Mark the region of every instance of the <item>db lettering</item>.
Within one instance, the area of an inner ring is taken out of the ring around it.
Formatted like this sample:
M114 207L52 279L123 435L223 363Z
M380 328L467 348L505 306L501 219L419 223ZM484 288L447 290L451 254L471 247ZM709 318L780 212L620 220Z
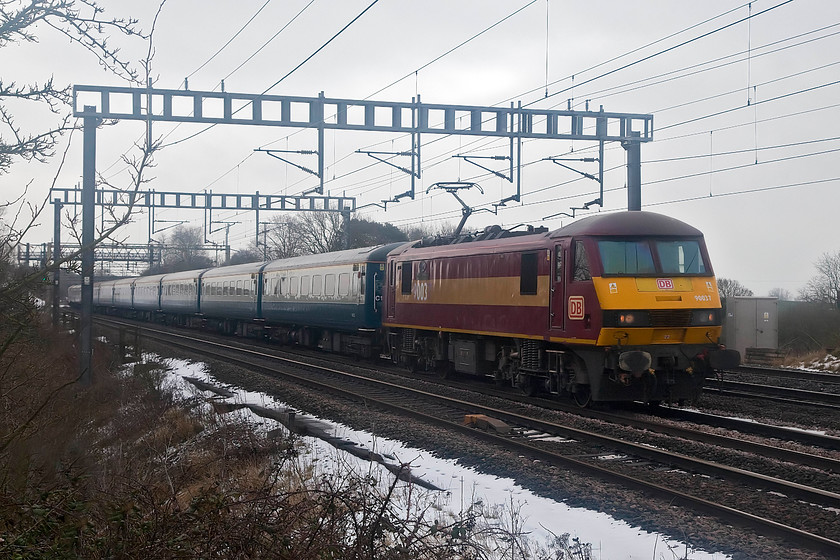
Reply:
M672 279L668 278L664 279L657 279L657 285L658 289L663 290L672 290L674 287Z
M580 296L574 296L569 298L568 303L568 315L570 319L583 319L585 313L584 298Z

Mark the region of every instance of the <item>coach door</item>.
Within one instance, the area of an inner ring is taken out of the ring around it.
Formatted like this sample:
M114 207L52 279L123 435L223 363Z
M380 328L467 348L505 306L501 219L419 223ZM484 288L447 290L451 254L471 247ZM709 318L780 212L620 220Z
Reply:
M565 283L564 275L565 251L563 243L558 243L554 248L552 256L550 302L550 328L560 330L565 328Z
M387 275L387 318L394 318L395 314L395 306L396 292L395 288L396 268L396 259L390 259L387 264L388 268Z

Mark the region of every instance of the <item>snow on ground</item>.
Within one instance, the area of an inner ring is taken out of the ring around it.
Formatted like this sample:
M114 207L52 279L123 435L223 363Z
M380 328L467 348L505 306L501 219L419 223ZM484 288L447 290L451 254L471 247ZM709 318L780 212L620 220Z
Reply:
M824 358L815 360L808 363L802 362L798 365L798 369L832 372L840 372L840 358L829 353Z
M444 511L455 517L472 504L478 504L488 516L510 525L512 517L522 525L521 530L528 533L532 543L543 544L553 536L567 533L583 542L592 544L593 557L602 560L628 560L640 558L689 558L693 560L723 560L731 557L724 554L692 550L684 543L632 526L605 513L570 507L563 503L539 496L520 486L513 480L484 474L453 461L438 458L431 451L412 447L339 424L328 422L332 435L348 440L391 459L397 464L411 462L411 474L443 490L439 492L429 491L434 504L433 511ZM245 391L216 381L209 373L206 364L177 359L162 358L146 353L143 361L163 363L171 369L168 382L185 395L194 394L196 389L186 378L194 378L232 391L236 395L225 400L235 404L249 404L281 410L294 410L290 406L261 393ZM316 438L304 438L321 468L344 468L350 464L357 473L367 474L376 467L381 480L389 480L389 474L384 467L342 452L326 442ZM246 407L236 412L250 416L259 429L272 430L282 425L278 422L257 416Z

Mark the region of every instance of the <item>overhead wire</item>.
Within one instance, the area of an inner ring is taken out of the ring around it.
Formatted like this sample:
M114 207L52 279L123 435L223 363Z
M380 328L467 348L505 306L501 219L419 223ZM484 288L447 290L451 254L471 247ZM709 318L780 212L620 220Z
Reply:
M600 99L630 92L688 77L692 77L702 73L730 66L748 60L744 58L734 60L706 68L704 66L747 53L743 51L718 58L649 77L600 90L591 91L581 95L582 98L589 99L596 97ZM773 54L814 42L840 35L840 31L832 33L762 53L752 55L753 59ZM755 50L789 41L795 38L810 34L814 32L840 26L840 22L824 28L770 43L754 49ZM694 71L674 76L673 74L694 69ZM830 63L819 68L831 66L836 63ZM572 107L582 105L582 100ZM744 88L738 88L737 91L742 92ZM658 81L652 81L660 78L666 78ZM765 84L756 84L755 86L767 85Z
M709 22L713 21L731 13L747 5L743 5L727 10L722 13L691 26L635 49L592 67L581 72L582 73L586 71L600 67L610 62L624 57L661 42L695 28ZM534 3L532 2L522 7L515 12L509 15L480 32L475 34L465 41L429 62L412 72L375 92L366 98L367 99L374 96L410 76L425 68L469 42L480 36L490 29L495 27L502 22ZM354 154L349 154L335 161L334 165L340 163ZM266 143L265 145L270 145L277 141ZM432 142L445 139L441 137ZM362 168L363 170L371 166L369 165ZM385 141L380 143L388 142L388 140ZM277 140L279 142L282 138ZM372 145L376 146L377 144Z
M278 80L263 91L260 95L264 95L269 91L298 70L327 46L342 33L365 14L368 10L374 6L380 0L374 0L370 4L341 29L305 59L294 68ZM208 131L216 126L216 124L212 124L190 135L164 145L160 147L168 147L182 143Z
M817 88L807 88L809 89L805 89L798 92L794 92L773 98L772 99L764 100L764 102L770 101L775 99L779 99L800 93L806 92ZM784 2L782 3L767 9L762 12L760 12L749 17L755 17L770 10L788 3L789 2ZM675 124L665 128L672 128L670 127L674 126L678 126L680 124L686 124L684 123L675 123ZM722 114L726 112L733 111L736 109L734 107L733 109L716 114ZM826 87L830 85L833 85L833 83L831 84L824 84L821 86L817 86L820 87ZM342 176L337 176L337 178L342 178L340 177L346 176L353 173L353 172L348 173ZM663 52L667 52L667 50L674 50L672 49L676 47L672 47L671 49L667 49L666 51L660 51L660 53ZM711 116L715 116L713 115L708 115L704 117L701 118L708 118ZM555 92L555 93L551 95L556 95L562 92ZM693 120L700 120L698 119L694 119L690 121L685 121L688 122L693 122ZM346 157L338 161L341 161L350 156L346 156ZM664 128L659 128L658 130L660 131L664 129ZM743 21L747 19L748 18L744 18L744 19L738 21ZM634 64L635 64L641 61L636 61ZM725 26L728 27L734 24L729 24L731 25ZM607 75L610 73L605 73L607 74L603 74L603 75ZM365 166L365 168L371 167L369 166ZM384 89L386 89L391 86L388 86ZM696 40L697 38L693 39L691 40ZM719 28L718 30L722 29L723 28ZM813 109L816 110L821 110L819 109ZM671 137L674 138L678 138L676 137ZM827 65L825 66L829 66L831 65ZM580 85L582 84L578 84L578 86ZM739 22L734 22L737 23ZM641 59L644 60L646 59ZM404 79L406 78L401 78ZM585 82L586 83L589 81ZM376 94L371 94L374 95ZM748 123L751 124L753 123ZM751 151L753 150L748 150Z
M266 0L244 25L242 25L236 33L226 42L212 55L203 63L184 78L188 79L197 73L213 60L227 47L250 25L271 1L272 0Z
M373 0L370 4L322 45L290 71L263 91L260 95L263 95L278 85L295 72L330 44L334 40L345 31L354 23L358 20L376 4L377 4L379 0Z
M310 0L303 8L282 27L276 32L255 51L250 55L241 63L224 77L223 80L227 80L235 73L248 63L273 41L313 4L316 0Z
M616 73L636 65L680 48L715 34L756 17L760 16L794 1L795 0L784 0L784 1L759 12L721 26L717 28L686 40L646 56L625 64L619 67L602 73L586 80L574 87L581 86ZM572 89L572 87L568 87L549 94L546 98L552 97L566 92ZM543 99L541 99L522 105L526 107L534 104Z
M742 18L736 21L719 27L713 30L687 40L677 45L668 48L633 62L627 64L615 70L610 71L585 81L584 84L595 80L596 79L609 75L617 71L634 65L658 55L691 43L699 39L720 31L751 18L756 17L791 2L793 0L787 0L785 1L755 14L751 14L746 18ZM656 44L666 39L680 34L688 30L692 29L709 21L712 21L718 18L733 12L736 9L732 9L698 24L689 27L674 34L669 35L662 39L649 43L649 45ZM609 60L615 60L626 55L622 55ZM550 94L549 97L561 92L555 92L554 94ZM640 49L635 49L631 52L636 52ZM739 7L747 6L745 4Z

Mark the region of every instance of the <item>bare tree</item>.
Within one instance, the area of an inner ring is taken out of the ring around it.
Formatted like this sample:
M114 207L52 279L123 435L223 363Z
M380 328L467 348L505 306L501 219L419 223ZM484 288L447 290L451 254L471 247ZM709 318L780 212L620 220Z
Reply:
M819 273L810 279L806 285L800 292L800 297L805 301L826 303L836 306L840 306L840 249L833 254L825 253L813 264Z
M25 2L10 0L0 0L0 48L13 44L38 42L37 29L49 29L59 33L94 56L99 64L114 74L132 83L138 83L141 77L136 69L119 55L119 50L108 43L110 36L118 35L148 39L137 27L137 20L128 18L104 18L104 9L94 0L32 0ZM55 84L50 76L41 83L23 84L0 79L0 129L11 137L0 136L0 174L7 172L16 159L45 161L54 155L56 145L62 135L80 126L71 116L71 86ZM51 111L57 117L52 125L39 130L26 130L16 122L10 103L36 104Z
M350 224L350 247L357 248L374 246L393 242L408 241L408 237L406 233L389 223L383 223L361 219L351 219Z
M19 43L38 43L36 31L53 30L91 54L98 63L113 74L133 84L141 83L140 74L133 64L120 56L120 50L109 45L109 38L116 36L148 41L148 54L141 64L148 79L152 60L151 33L145 35L137 26L137 20L128 18L106 18L102 7L94 0L31 0L26 2L0 0L0 48ZM57 144L65 133L72 134L83 125L72 117L72 92L70 86L57 84L50 78L39 84L20 85L13 81L0 79L0 174L7 173L13 164L20 161L46 161L56 154ZM7 262L19 242L34 226L49 200L48 195L39 203L29 202L26 191L17 199L2 206L8 210L2 224L0 257ZM147 180L143 173L153 166L152 155L159 145L153 143L139 147L141 155L123 157L131 169L132 181L128 189L136 189ZM41 107L54 115L49 124L38 130L26 130L15 121L14 112L27 106ZM128 219L131 213L131 207L122 216L114 215L106 230L97 232L94 244L113 235ZM14 284L4 286L2 297L15 297L19 290L26 288L31 278L24 277ZM55 184L66 159L69 142L59 160L51 187ZM73 255L60 262L51 264L46 270L53 273L66 261L77 257ZM75 221L69 218L70 229L79 237ZM40 279L45 271L38 271L31 277Z
M337 212L305 212L291 216L275 217L269 226L266 234L270 258L286 258L300 255L317 254L339 250L343 248L343 238L342 215Z
M212 261L204 252L204 232L201 226L192 227L178 226L168 236L164 235L161 239L162 246L161 263L159 267L153 267L146 272L150 274L182 271L201 268L207 268L212 266Z
M302 254L317 254L340 250L343 246L342 216L337 212L308 212L299 215L293 221L299 237Z
M266 227L266 255L269 260L274 259L281 259L293 257L303 254L300 244L296 235L294 220L288 216L274 216Z
M792 301L793 297L790 291L780 287L771 289L768 294L769 297L775 297L781 301Z
M409 240L418 240L427 237L448 237L453 235L457 226L450 222L444 222L434 226L428 223L424 223L413 225L407 228L403 228Z
M232 265L257 262L265 260L263 256L264 254L263 247L252 246L237 251L231 256L230 260L225 264ZM268 259L267 250L266 252L266 259Z
M733 279L723 278L718 278L717 281L720 298L723 298L741 296L752 296L754 295L752 291L738 281Z

